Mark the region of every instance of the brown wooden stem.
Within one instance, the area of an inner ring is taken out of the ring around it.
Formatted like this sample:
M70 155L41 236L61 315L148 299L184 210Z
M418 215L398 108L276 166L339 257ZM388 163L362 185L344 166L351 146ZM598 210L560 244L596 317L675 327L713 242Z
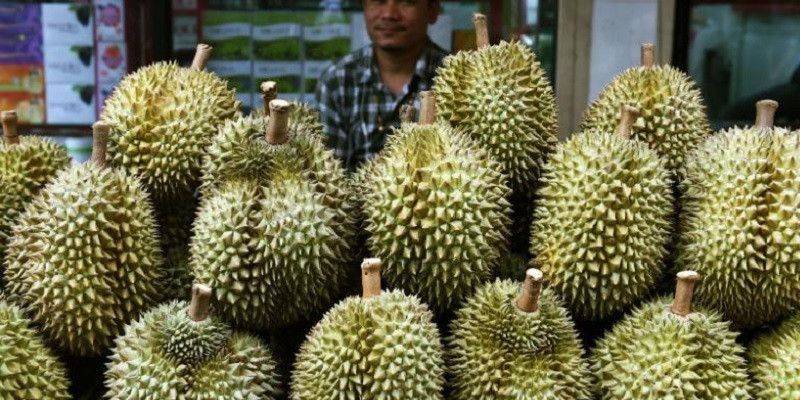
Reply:
M628 105L621 105L619 124L617 128L616 133L620 135L625 138L629 138L632 132L632 128L635 122L639 115L638 109Z
M265 115L270 115L270 110L269 108L271 101L277 99L278 95L277 86L277 82L273 81L265 81L260 84L261 96L264 103L264 107Z
M19 137L17 129L18 120L16 111L10 110L12 111L3 111L1 115L3 132L4 138L5 143L9 145L19 143Z
M677 281L674 300L671 307L671 313L681 316L685 316L691 313L691 302L695 283L699 278L699 274L694 271L682 271L677 274Z
M284 100L276 99L269 102L269 118L266 136L266 140L269 144L276 145L285 143L288 139L288 114L291 107L290 103Z
M193 59L191 66L192 69L200 70L204 70L211 56L212 46L207 44L201 43L197 45L196 52Z
M403 123L413 123L415 118L416 111L413 104L408 103L401 105L400 112L400 118Z
M473 21L475 29L476 39L476 43L478 50L489 46L489 37L488 30L487 19L485 15L480 13L474 13L473 16Z
M97 121L92 125L93 135L93 140L91 160L93 162L100 166L105 166L106 164L107 144L108 138L111 128L109 124L103 121Z
M651 67L655 65L655 61L654 46L652 43L643 43L641 46L641 66L646 67Z
M766 99L765 100L761 100L756 103L756 114L755 127L763 129L772 129L774 126L774 116L779 104L777 101Z
M365 258L361 265L362 273L362 296L364 299L381 295L381 279L380 275L382 264L381 260L377 258Z
M526 271L526 276L521 292L517 298L516 305L519 310L529 313L534 312L538 310L538 303L541 291L543 275L539 269L531 268Z
M420 106L419 125L426 125L433 124L435 120L436 108L436 97L435 92L431 90L432 91L424 91L420 92Z
M191 302L188 309L188 315L194 322L201 322L208 318L212 294L212 290L209 286L202 284L194 284L192 287L192 295Z

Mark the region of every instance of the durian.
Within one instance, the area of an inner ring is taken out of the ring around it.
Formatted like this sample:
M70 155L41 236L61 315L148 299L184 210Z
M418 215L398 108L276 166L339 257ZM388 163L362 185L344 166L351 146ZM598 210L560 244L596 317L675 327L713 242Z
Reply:
M744 349L735 341L736 335L718 313L701 308L692 311L691 301L693 286L699 275L693 271L683 271L677 274L678 281L673 302L667 297L657 299L640 307L619 323L603 338L599 341L592 355L592 369L598 382L599 398L606 400L626 399L647 400L673 399L678 400L749 400L747 376L743 357Z
M800 313L784 322L776 329L760 336L752 343L748 353L750 364L750 372L754 382L753 394L756 399L763 400L794 400L800 398Z
M781 128L773 128L772 121L778 103L765 99L757 104L758 114L755 127L733 128L717 133L696 150L687 162L681 187L683 192L680 236L676 264L680 268L696 270L709 278L698 287L698 301L719 311L737 327L752 328L775 321L787 315L800 306L800 187L800 134Z
M597 321L622 312L653 289L659 277L669 244L673 206L670 174L663 160L643 143L628 138L637 110L625 105L616 133L609 131L587 131L573 137L558 147L545 167L532 227L532 250L535 265L544 272L550 288L560 296L577 318L583 321Z
M31 399L66 400L70 398L67 388L69 384L66 377L66 371L59 361L45 345L35 330L30 327L21 310L14 305L6 301L0 295L0 399L11 400L19 399L26 400Z
M202 157L222 122L238 114L239 103L236 99L234 91L228 87L225 81L204 69L211 50L210 46L200 44L191 68L181 68L175 63L163 62L144 67L124 78L116 87L113 94L106 100L101 119L113 126L108 145L109 165L121 168L138 177L156 202L168 201L192 192L199 183Z
M196 284L192 289L192 299L189 305L184 301L171 301L149 311L126 327L123 335L116 339L105 378L108 389L107 398L124 400L137 399L276 399L279 393L276 366L271 353L257 338L248 334L233 332L228 325L209 314L209 304L211 300L211 288L205 285Z
M671 171L678 172L689 152L698 147L711 132L700 92L693 81L684 73L677 69L668 65L659 66L654 64L653 44L642 44L642 65L628 69L616 77L603 89L598 98L586 110L581 127L582 131L593 130L612 131L617 123L618 112L620 104L630 104L641 112L633 127L631 137L645 143L663 158Z
M159 300L159 282L162 277L160 252L152 210L147 195L138 180L117 169L105 166L105 140L110 126L99 121L94 126L95 140L92 161L66 169L41 191L21 216L10 241L5 275L8 293L12 300L24 306L34 322L41 327L47 339L68 353L79 356L99 355L110 346L114 337L121 333L125 325Z
M422 124L404 124L389 137L387 145L379 157L369 160L358 173L356 180L364 215L369 247L372 253L388 263L383 275L389 285L417 295L439 314L452 309L481 284L494 277L500 257L506 251L510 208L506 198L509 192L498 164L468 136L442 123L431 123L429 109L434 109L433 92L422 92Z
M214 286L217 311L236 325L254 329L264 329L296 322L330 306L345 287L348 263L352 261L350 244L355 229L343 167L324 146L318 123L310 124L300 116L291 113L287 101L274 100L269 103L272 110L269 117L243 117L226 122L210 147L204 166L201 206L195 223L190 262L196 280ZM268 124L266 137L263 131Z
M542 272L536 269L528 269L524 284L502 279L486 285L476 292L457 313L447 343L447 366L452 378L447 381L453 389L449 398L455 400L534 399L547 400L575 400L592 398L592 378L576 331L565 309L552 291L541 288Z
M2 121L4 136L4 141L0 143L0 266L5 254L5 249L12 226L26 204L37 194L40 189L53 179L57 172L67 166L69 162L69 158L65 148L52 141L33 136L27 136L19 137L17 133L17 116L15 111L3 111L2 116Z
M366 259L362 265L363 298L349 297L334 306L311 331L300 349L291 381L291 400L344 399L370 399L379 400L412 399L419 400L442 399L443 373L442 348L436 326L432 321L433 315L415 296L408 296L397 290L381 293L380 274L380 259Z

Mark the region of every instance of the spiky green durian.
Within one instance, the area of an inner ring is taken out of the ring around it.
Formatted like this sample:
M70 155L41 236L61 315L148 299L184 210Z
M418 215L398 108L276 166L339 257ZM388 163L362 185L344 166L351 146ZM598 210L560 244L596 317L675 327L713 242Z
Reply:
M684 172L681 225L676 264L679 268L696 270L709 278L698 286L697 293L699 301L718 310L738 327L751 328L780 319L800 306L800 192L800 134L780 128L751 128L726 129L709 138L689 159Z
M249 117L228 121L210 146L203 177L203 201L196 220L191 248L191 266L197 280L214 286L218 311L237 325L257 329L263 329L295 322L330 305L345 287L348 263L352 260L350 243L354 233L350 201L342 167L325 148L316 127L299 122L289 115L286 143L268 144L263 130L270 118Z
M66 167L70 161L65 148L50 140L32 136L16 137L16 113L3 112L3 120L4 130L10 138L5 141L0 140L0 266L5 254L5 249L12 225L25 206L56 174L60 170Z
M19 399L39 399L66 400L70 398L65 369L39 337L37 332L29 326L28 322L19 308L7 302L0 295L0 399L8 400Z
M673 205L670 174L663 160L643 143L627 138L622 132L588 131L572 137L558 147L545 167L532 227L531 249L535 265L543 271L550 287L560 296L579 320L599 320L621 312L648 293L655 285L660 275L670 239L670 228Z
M291 381L291 400L341 399L373 399L378 400L401 399L442 399L443 373L442 347L436 326L432 321L432 313L414 296L408 296L396 290L369 297L349 297L334 306L311 331L300 349Z
M643 59L643 66L628 69L616 77L603 89L598 98L586 110L581 127L582 131L592 130L611 131L617 126L620 104L628 104L640 110L640 116L634 125L631 136L645 143L659 154L666 162L671 171L678 171L684 163L688 153L700 145L711 132L700 92L693 81L683 72L668 65L659 66L649 65ZM652 46L645 45L642 52L649 52L652 60Z
M536 311L524 311L516 303L521 290L521 283L506 280L499 280L481 287L457 313L447 343L447 360L448 370L452 377L449 382L453 389L450 398L457 400L523 399L564 400L590 399L592 392L591 375L576 331L565 309L552 291L545 289L535 301ZM526 296L539 294L522 293ZM528 281L533 278L529 272Z
M116 86L113 94L106 101L101 118L112 125L112 133L109 139L109 163L113 166L120 167L140 178L144 186L157 202L190 192L199 184L202 156L223 121L238 114L239 104L232 89L228 88L227 83L213 73L190 68L181 68L173 62L161 62L142 68L127 76Z
M201 321L194 321L187 313L187 302L174 301L152 309L126 327L123 335L116 339L105 376L108 399L277 399L279 384L275 362L270 351L256 338L244 333L235 333L225 324L212 315Z
M800 398L800 314L787 320L774 330L760 336L752 343L748 353L750 364L750 371L754 381L754 396L760 400L792 400Z
M7 294L16 302L25 306L33 321L39 325L48 339L66 352L81 356L99 355L110 346L114 337L122 332L123 326L159 300L158 282L162 278L161 259L152 210L147 195L138 180L117 169L105 167L94 161L62 170L38 195L19 218L8 247L7 267L5 273Z
M405 124L390 136L386 147L378 158L371 160L359 171L359 189L371 253L387 262L384 276L389 285L417 295L437 312L443 312L453 308L480 285L495 275L498 262L506 247L510 208L506 198L509 192L498 164L489 157L488 153L467 136L442 123L429 125Z
M670 399L681 400L749 400L747 376L743 356L744 348L735 342L736 335L718 313L702 308L686 313L675 307L680 296L676 296L676 304L668 297L663 297L642 305L615 326L596 346L591 357L592 367L598 386L600 398L607 400L625 399L652 400Z

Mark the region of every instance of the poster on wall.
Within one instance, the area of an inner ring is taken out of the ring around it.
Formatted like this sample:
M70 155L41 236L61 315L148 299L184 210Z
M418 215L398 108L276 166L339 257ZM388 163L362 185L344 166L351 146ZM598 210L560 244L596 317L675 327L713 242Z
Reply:
M0 3L0 38L4 38L0 43L0 110L16 110L21 123L43 123L45 119L45 88L43 42L41 26L41 9L40 5L7 3Z

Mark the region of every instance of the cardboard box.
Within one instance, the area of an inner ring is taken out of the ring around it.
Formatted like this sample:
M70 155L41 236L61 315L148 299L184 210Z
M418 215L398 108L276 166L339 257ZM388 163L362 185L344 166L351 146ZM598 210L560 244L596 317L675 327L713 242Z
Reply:
M87 4L67 3L54 3L50 4L41 4L42 28L45 47L52 45L93 45L93 33L92 10L91 5Z
M9 92L25 92L35 94L43 94L44 88L44 73L42 64L0 64L0 93Z
M295 61L301 59L302 31L302 25L297 22L297 13L285 12L258 12L253 17L253 59Z
M44 47L44 66L45 80L47 84L85 84L92 85L95 81L95 59L94 48L90 45L85 46L81 45L50 45Z
M0 110L16 110L20 123L41 124L45 122L45 100L44 95L40 93L18 92L2 92L0 95Z
M252 14L247 12L209 11L203 14L203 41L212 46L213 46L212 59L219 60L249 60L251 57L251 41L252 31L251 18Z
M99 42L97 45L97 76L98 82L116 84L124 77L127 67L126 49L124 43L106 42Z
M52 124L90 124L95 121L96 113L96 95L94 85L52 84L46 86L47 99L46 97L47 123Z
M94 0L96 24L95 31L96 42L125 42L124 19L124 0Z

